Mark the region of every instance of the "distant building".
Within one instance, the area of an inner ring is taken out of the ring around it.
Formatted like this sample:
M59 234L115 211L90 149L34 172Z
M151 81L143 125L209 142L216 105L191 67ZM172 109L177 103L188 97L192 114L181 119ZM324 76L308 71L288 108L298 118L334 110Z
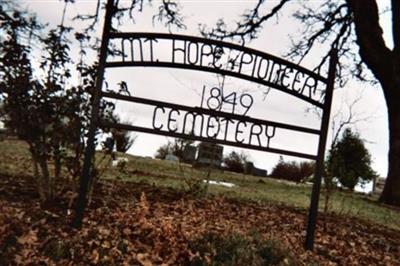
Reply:
M262 177L266 177L267 175L267 170L263 169L262 169L255 167L253 162L246 162L244 169L244 173L250 175L258 176Z
M192 164L194 166L206 167L211 166L216 168L220 168L223 160L223 146L211 143L201 142L197 147L193 145L188 145L184 148L181 160L186 163ZM244 169L244 173L250 175L265 177L267 176L267 170L258 168L254 166L253 162L246 162ZM179 158L172 154L167 154L165 160L178 162Z
M219 168L221 165L223 157L223 146L215 144L203 142L198 145L198 155L196 161L196 165L203 166L211 166Z
M182 158L185 163L188 163L193 164L195 162L197 153L197 147L193 145L187 145L184 149L183 154L183 158Z

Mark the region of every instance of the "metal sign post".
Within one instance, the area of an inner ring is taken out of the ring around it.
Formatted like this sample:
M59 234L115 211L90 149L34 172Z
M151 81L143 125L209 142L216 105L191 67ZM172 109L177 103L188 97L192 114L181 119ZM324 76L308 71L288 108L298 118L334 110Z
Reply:
M321 181L324 170L324 163L326 144L327 137L329 126L330 114L333 94L337 61L337 50L332 50L331 52L328 73L328 78L327 87L325 95L325 107L323 113L321 125L321 134L319 142L317 159L315 169L314 180L313 185L308 219L307 226L305 246L307 250L312 250L314 245L315 231L317 220L319 197L320 193Z
M75 217L73 222L73 226L79 228L81 227L85 208L87 204L87 197L89 186L91 179L92 165L95 152L95 134L98 127L100 100L101 102L101 93L105 69L110 32L113 14L112 14L114 7L114 0L107 0L105 19L103 28L102 41L100 51L99 62L97 70L96 85L93 92L93 98L91 114L91 119L88 132L85 154L80 181L79 193L77 201Z

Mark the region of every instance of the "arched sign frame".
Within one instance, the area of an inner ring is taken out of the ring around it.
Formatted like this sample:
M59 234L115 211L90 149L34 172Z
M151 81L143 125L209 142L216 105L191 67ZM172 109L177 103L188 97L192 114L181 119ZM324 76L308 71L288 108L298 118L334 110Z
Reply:
M107 0L106 10L95 90L93 94L92 109L84 160L76 209L75 225L80 227L87 202L87 195L91 176L92 162L95 151L95 132L99 126L124 129L146 133L197 140L269 152L282 154L315 160L316 164L306 231L305 248L309 250L313 249L315 231L317 219L319 197L324 164L324 160L334 85L337 60L337 53L334 49L331 53L327 78L323 77L316 73L300 66L275 56L249 48L235 44L214 40L191 36L157 33L123 33L111 32L113 0ZM125 95L113 92L102 91L105 67L164 67L197 70L232 76L265 85L292 95L301 99L321 109L322 113L321 125L320 129L314 129L272 121L263 120L226 112L182 105ZM254 145L222 139L210 138L177 132L169 130L165 131L155 128L147 128L130 125L100 121L99 114L100 101L103 97L156 106L156 108L171 108L175 110L183 110L193 114L205 115L239 121L239 123L257 123L276 128L281 128L320 136L316 155L274 148ZM120 39L122 49L124 49L124 42L128 41L139 40L141 50L141 40L149 41L151 50L150 60L144 60L142 55L140 60L134 60L133 49L131 53L131 60L127 61L123 50L121 61L107 62L107 54L109 42L114 39ZM216 63L215 54L211 52L215 47L234 49L242 53L238 70L225 69ZM186 48L186 42L197 45L201 44L201 51L205 46L209 48L207 52L202 52L199 58L190 62L183 61L179 62L175 58L175 52L182 53L186 56L184 49L174 46L177 41L183 42ZM162 39L172 41L172 61L163 61L153 58L153 48L152 43ZM272 69L268 78L255 76L256 61L269 60L275 64L279 65L278 71L280 78L271 78L273 70ZM324 101L322 102L312 97L318 82L325 84ZM249 58L254 64L251 74L242 72L242 65L250 63ZM214 64L202 64L202 56L211 57ZM292 87L283 85L284 78L290 79L289 73L292 74ZM293 85L300 82L300 74L304 82L302 89Z

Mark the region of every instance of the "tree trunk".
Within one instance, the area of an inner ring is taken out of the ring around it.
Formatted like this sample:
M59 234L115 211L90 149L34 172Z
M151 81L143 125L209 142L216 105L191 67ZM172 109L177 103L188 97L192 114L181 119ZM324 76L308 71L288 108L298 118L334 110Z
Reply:
M388 110L389 134L389 143L388 166L388 173L384 188L382 193L380 197L380 201L387 204L392 205L400 206L400 105L398 101L400 100L400 81L397 88L396 99L394 94L392 99L387 99Z
M37 187L41 205L43 205L47 200L47 194L45 188L45 181L42 174L40 173L39 168L39 157L36 152L34 145L28 142L29 148L29 152L30 150L33 165L34 175L35 180L36 178L37 183Z
M46 193L44 189L45 185L44 186L44 181L42 176L39 172L38 163L37 157L31 152L32 160L33 162L34 176L37 182L38 193L39 195L40 201L42 204L45 203L47 198Z
M61 157L61 152L59 148L57 148L54 154L54 176L52 179L50 176L50 194L54 197L56 193L55 194L56 185L57 179L58 181L61 175L62 166Z
M61 159L59 155L55 155L54 158L54 180L58 180L61 174Z
M41 156L37 159L41 170L42 188L44 192L45 196L45 199L43 203L42 201L42 206L46 206L53 198L53 190L51 187L50 176L46 159Z
M354 16L354 22L357 38L357 42L360 48L360 55L363 61L369 68L380 83L385 96L386 103L388 111L389 129L389 145L388 168L388 174L383 192L380 198L380 201L387 204L400 206L400 103L399 105L400 96L400 1L396 0L391 0L392 22L392 34L394 46L392 50L387 47L383 36L383 32L379 24L379 14L376 0L346 0Z

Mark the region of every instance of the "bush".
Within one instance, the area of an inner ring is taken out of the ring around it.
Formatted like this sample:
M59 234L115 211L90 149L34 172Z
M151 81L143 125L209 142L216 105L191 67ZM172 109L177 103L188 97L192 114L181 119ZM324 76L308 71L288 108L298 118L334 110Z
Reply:
M270 240L263 240L255 235L248 236L244 236L237 234L227 235L226 237L213 233L209 233L189 243L189 247L192 253L199 254L194 259L186 264L195 266L210 265L294 265L295 263L287 251L282 248L276 241Z
M191 145L195 142L192 140L177 138L176 138L172 141L168 141L168 143L158 148L155 155L155 158L161 159L165 159L168 154L171 154L177 156L182 162L183 160L183 156L186 145L187 146Z
M126 153L134 143L136 139L136 136L131 134L131 132L124 130L119 129L117 130L113 130L112 133L114 140L115 138L116 146L116 151L119 152Z
M238 153L234 151L233 151L230 153L225 157L224 156L223 163L224 163L227 170L239 173L243 173L245 169L245 165L248 160L246 155L242 153Z
M329 152L327 162L327 171L331 177L337 178L341 185L352 190L360 182L365 182L374 179L377 175L375 171L371 167L371 157L364 144L364 142L357 133L353 133L350 129L346 129L343 133L342 137L332 148Z
M126 153L134 143L136 139L137 136L132 134L133 133L128 130L122 129L115 129L115 128L111 130L112 136L115 141L115 143L116 151L119 152ZM113 114L113 119L116 120L112 122L127 124L131 124L131 122L129 121L121 121L121 119L115 114Z
M304 161L302 162L290 161L286 162L284 161L282 156L281 156L278 163L273 169L271 173L271 177L279 179L283 179L291 181L300 182L304 180L306 178L314 174L315 163L313 162L308 162Z

